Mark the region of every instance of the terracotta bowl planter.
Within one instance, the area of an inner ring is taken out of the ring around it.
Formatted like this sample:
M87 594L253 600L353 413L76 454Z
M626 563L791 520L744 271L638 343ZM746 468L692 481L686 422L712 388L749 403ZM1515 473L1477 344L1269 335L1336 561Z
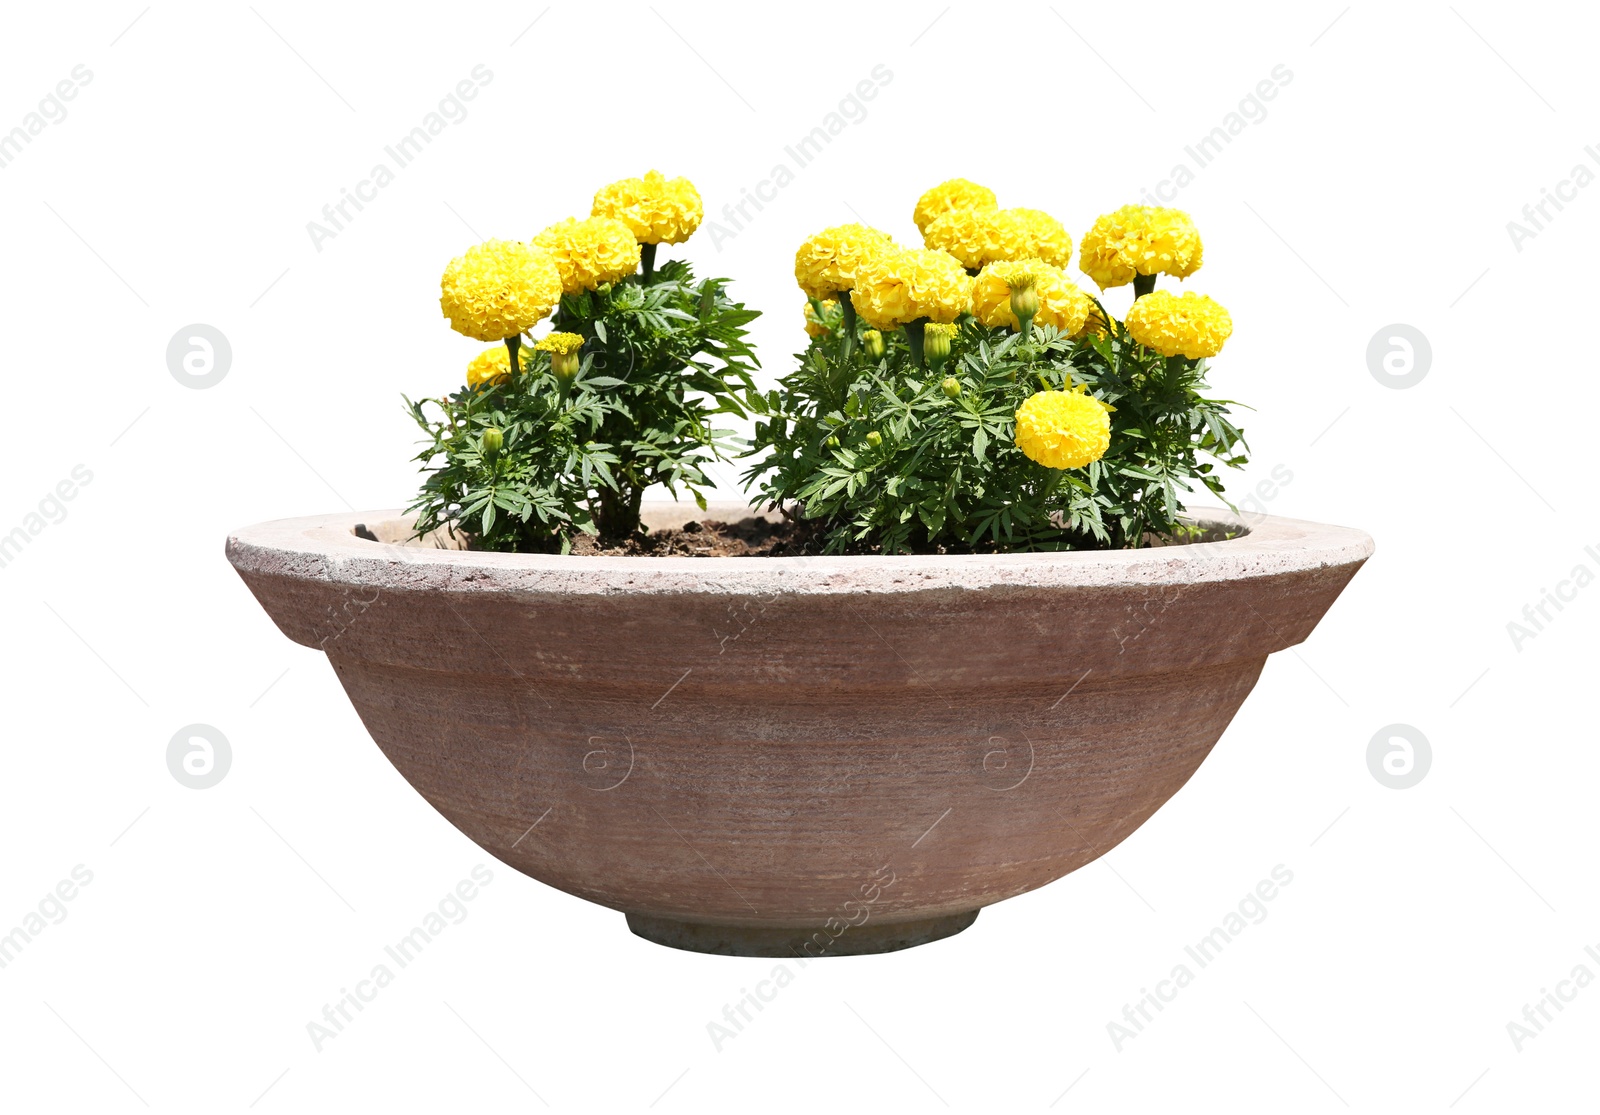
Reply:
M635 933L678 948L742 955L833 955L890 951L964 930L983 907L1058 879L1113 849L1191 778L1254 685L1267 655L1303 641L1368 556L1373 542L1363 531L1280 518L1197 512L1194 520L1222 540L1134 551L895 558L663 558L508 555L392 543L407 532L396 511L283 520L242 529L227 540L227 556L262 605L291 640L324 650L374 740L405 778L462 832L500 860L554 887L625 913ZM703 518L746 518L748 509L713 506ZM688 517L671 507L651 513L658 525Z

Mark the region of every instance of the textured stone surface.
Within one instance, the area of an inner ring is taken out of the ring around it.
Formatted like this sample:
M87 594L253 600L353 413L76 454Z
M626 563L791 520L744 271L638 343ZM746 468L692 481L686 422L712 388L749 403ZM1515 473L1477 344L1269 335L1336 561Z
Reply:
M393 511L278 521L240 530L228 539L227 556L286 636L325 651L372 736L409 783L464 833L507 864L565 891L640 917L721 927L705 938L726 944L740 927L826 941L893 932L894 924L960 915L1053 881L1114 848L1190 778L1252 687L1268 654L1304 640L1373 548L1364 532L1274 517L1251 518L1249 534L1223 541L1134 551L929 557L661 558L494 554L368 541L352 533L357 522L381 539L403 536ZM748 515L715 505L706 512L653 510L655 522ZM1223 512L1196 512L1197 519L1227 530L1242 526Z
M719 925L627 914L627 924L634 934L656 943L688 951L739 956L821 958L825 956L865 955L894 951L937 941L965 930L977 919L977 909L963 913L932 918L884 923L864 921L858 926L844 926L832 932L811 926L793 928L735 925Z

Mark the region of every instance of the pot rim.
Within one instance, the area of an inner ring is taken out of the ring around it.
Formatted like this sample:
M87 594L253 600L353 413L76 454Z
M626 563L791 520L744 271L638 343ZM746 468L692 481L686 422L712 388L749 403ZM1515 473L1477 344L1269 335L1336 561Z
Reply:
M1218 508L1190 508L1185 518L1203 528L1244 531L1233 538L1126 550L1095 550L998 554L739 557L660 557L497 553L394 544L363 539L354 533L355 525L407 518L401 510L346 512L263 522L232 531L225 546L228 559L241 574L309 579L395 590L442 589L467 592L594 594L638 593L875 593L994 587L1110 587L1246 580L1362 563L1374 551L1373 539L1358 529L1275 516L1243 516ZM702 511L693 504L659 501L645 506L658 523L677 510L684 521L759 515L746 504L716 501Z

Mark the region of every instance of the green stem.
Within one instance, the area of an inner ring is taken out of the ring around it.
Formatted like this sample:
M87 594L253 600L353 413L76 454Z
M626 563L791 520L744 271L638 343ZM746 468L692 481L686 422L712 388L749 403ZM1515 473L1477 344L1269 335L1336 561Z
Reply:
M658 245L654 243L643 243L641 247L641 265L642 283L649 283L654 270L656 253Z
M1133 281L1135 300L1154 291L1157 280L1157 275L1140 275L1136 274Z
M857 315L848 292L838 292L835 296L841 305L842 313L843 340L841 348L841 361L848 361L853 353L854 343L856 339Z
M924 332L928 319L924 316L906 324L902 327L906 334L913 364L919 368L924 367Z
M512 383L516 382L520 370L519 353L521 342L521 334L515 334L503 339L509 353L509 361L510 379Z
M628 538L638 531L643 488L635 488L626 493L603 488L599 492L599 513L596 517L596 527L601 537L616 540Z

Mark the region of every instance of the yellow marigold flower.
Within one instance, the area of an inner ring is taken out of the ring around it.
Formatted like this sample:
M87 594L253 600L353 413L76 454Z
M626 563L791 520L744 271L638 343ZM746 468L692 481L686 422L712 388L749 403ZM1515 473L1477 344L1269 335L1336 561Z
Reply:
M536 342L533 347L535 350L549 352L555 354L566 355L576 351L584 345L584 339L581 335L567 332L552 332Z
M1006 251L1006 237L1000 216L1003 211L993 208L983 209L957 209L941 214L929 222L924 232L924 244L929 249L946 252L958 260L965 269L977 269L994 260L1009 258ZM1023 237L1016 235L1011 239L1020 245Z
M1044 211L1022 208L1003 210L1002 226L1003 234L1019 236L1023 243L1005 245L1012 251L1006 258L1012 259L1034 257L1060 269L1070 265L1072 254L1072 240L1062 224Z
M1050 468L1065 469L1084 467L1103 456L1110 445L1109 411L1105 404L1086 394L1081 385L1077 391L1041 391L1028 398L1016 412L1015 444L1031 459Z
M805 328L808 335L814 337L824 336L831 332L831 326L827 321L818 318L812 303L808 298L804 305ZM824 316L828 318L832 317L838 309L839 303L831 298L821 302Z
M1071 263L1071 239L1063 227L1049 215L1037 210L1014 208L954 210L931 221L924 234L926 247L950 252L968 269L977 269L996 261L1035 258L1057 267Z
M1059 269L1037 259L1001 261L987 265L974 280L972 311L981 323L991 328L1021 328L1011 304L1011 290L1030 274L1040 307L1034 318L1034 325L1050 325L1070 336L1081 330L1095 306L1088 296Z
M500 341L523 332L548 315L560 299L562 286L558 267L547 252L518 242L491 240L470 249L449 263L441 279L441 310L455 331L485 342Z
M466 379L468 387L474 389L484 384L504 382L509 379L510 371L509 352L506 346L502 343L485 350L471 360L467 368ZM528 350L523 349L519 351L519 365L522 370L526 370L529 358Z
M955 178L947 181L926 191L919 199L914 210L913 219L919 231L926 235L928 225L937 217L956 210L969 209L997 209L997 200L992 190L962 178Z
M652 169L642 178L627 178L611 183L596 192L590 216L618 219L625 224L639 243L680 243L688 239L699 226L703 218L702 198L691 182L683 177L668 179L658 171Z
M881 231L856 223L826 229L808 238L797 251L795 259L795 277L802 290L811 298L824 298L853 289L857 272L867 260L886 250L898 250L889 236Z
M1168 291L1155 291L1136 300L1126 316L1125 323L1129 333L1137 342L1168 357L1180 355L1193 359L1217 355L1232 332L1232 320L1226 309L1209 297L1192 292L1179 295Z
M619 220L606 217L592 217L584 220L570 218L548 227L533 240L534 245L549 252L559 272L563 293L573 294L624 278L638 270L641 248L626 224Z
M971 308L972 280L955 258L941 251L906 249L882 252L869 259L859 272L851 296L852 304L868 325L881 330L893 329L923 317L936 322L950 322Z
M1197 230L1188 214L1175 209L1129 205L1098 218L1083 239L1080 250L1080 269L1104 289L1127 284L1137 275L1169 274L1183 280L1202 265L1203 247Z

